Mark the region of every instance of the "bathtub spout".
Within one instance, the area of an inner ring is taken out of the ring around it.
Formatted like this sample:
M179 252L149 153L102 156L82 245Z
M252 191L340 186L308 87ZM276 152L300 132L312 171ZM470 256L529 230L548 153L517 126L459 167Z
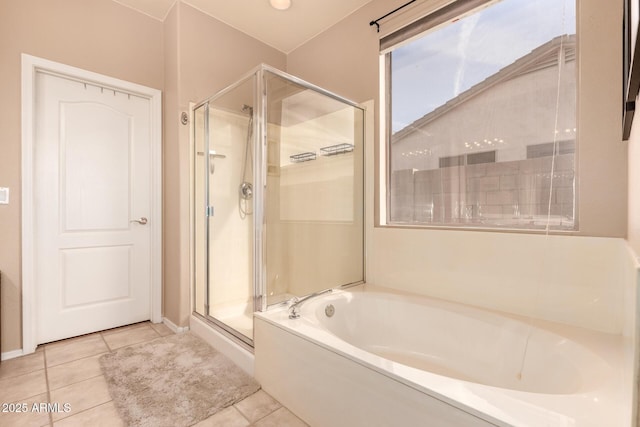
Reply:
M292 298L292 304L289 308L289 319L296 319L300 317L299 311L302 304L308 300L315 297L326 293L330 293L332 290L331 288L325 290L313 293L299 300L297 297Z

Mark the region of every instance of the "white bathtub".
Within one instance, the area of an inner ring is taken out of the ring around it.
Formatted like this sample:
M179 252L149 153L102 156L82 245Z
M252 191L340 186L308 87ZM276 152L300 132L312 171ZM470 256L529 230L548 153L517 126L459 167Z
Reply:
M255 314L255 373L263 388L313 426L385 426L389 425L464 426L601 426L630 427L632 416L631 391L625 376L631 375L624 363L624 339L620 337L551 323L520 318L433 299L372 291L366 286L339 291L310 300L302 306L300 319L290 320L286 309ZM336 312L330 318L324 313L329 304Z

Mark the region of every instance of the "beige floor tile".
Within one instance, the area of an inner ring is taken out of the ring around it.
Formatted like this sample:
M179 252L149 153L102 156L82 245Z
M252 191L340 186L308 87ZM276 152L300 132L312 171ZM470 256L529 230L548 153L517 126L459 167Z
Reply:
M37 350L43 349L43 352L45 348L48 349L60 347L65 346L72 343L81 342L86 340L92 337L99 336L101 335L101 332L94 332L96 333L87 334L69 338L51 342L44 344L38 345Z
M18 376L38 370L44 369L44 353L40 351L35 353L4 361L0 365L0 379Z
M7 378L0 380L0 402L14 402L44 393L46 393L47 389L45 370L40 370L14 377Z
M259 391L237 403L234 406L252 423L262 418L280 408L282 406L278 402L265 392L262 390Z
M247 420L238 410L231 406L194 425L194 427L245 427L249 426L249 422Z
M26 399L20 400L18 403L25 405L27 407L21 405L21 410L26 408L27 412L0 412L0 426L23 427L40 427L45 425L49 426L49 414L45 411L40 411L39 408L41 403L47 403L47 394L45 393ZM34 408L34 403L37 406Z
M67 413L53 413L53 420L55 421L78 414L83 411L111 401L106 381L103 376L99 376L63 387L56 390L51 390L50 394L51 402L63 404L70 403L71 411Z
M124 424L120 418L112 401L84 411L72 416L63 419L59 421L54 422L54 427L84 427L88 426L95 427L124 427Z
M123 326L110 329L102 331L102 334L109 334L138 328L148 326L152 323L149 321L142 321L144 322L140 322Z
M287 409L282 407L269 415L263 418L254 424L255 427L307 427L308 425L301 420L292 413Z
M49 421L52 417L55 426L95 426L118 427L123 426L112 401L99 365L99 357L110 350L150 340L173 333L166 325L143 322L137 324L39 346L36 353L0 363L0 402L12 402L27 403L28 413L0 413L0 426L31 426L38 427L49 426ZM260 390L255 394L199 423L197 427L223 426L228 427L246 427L250 425L261 427L299 427L307 425L264 391ZM50 414L37 405L41 412L33 411L33 404L48 403L61 405L70 404L70 412L55 412ZM50 391L47 395L47 377Z
M163 323L151 323L150 326L161 336L166 336L174 334L174 332L168 327Z
M80 359L110 351L101 336L101 334L97 333L54 343L45 345L45 351L46 363L48 367L54 366Z
M109 331L109 333L104 332L104 339L107 343L110 349L113 350L123 347L151 340L161 336L148 324L141 327L131 329L127 329L119 331Z
M47 371L47 375L50 389L53 390L78 382L98 376L102 374L99 362L99 359L104 353L51 367Z

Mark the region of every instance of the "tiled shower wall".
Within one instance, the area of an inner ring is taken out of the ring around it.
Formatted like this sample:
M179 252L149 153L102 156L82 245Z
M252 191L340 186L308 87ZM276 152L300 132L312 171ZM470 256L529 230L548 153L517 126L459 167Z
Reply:
M555 157L549 156L523 160L450 167L431 170L409 170L393 171L391 179L391 191L390 218L392 222L447 223L480 223L497 219L515 221L526 224L528 219L547 215L549 210L552 216L570 219L574 216L574 154L563 154Z

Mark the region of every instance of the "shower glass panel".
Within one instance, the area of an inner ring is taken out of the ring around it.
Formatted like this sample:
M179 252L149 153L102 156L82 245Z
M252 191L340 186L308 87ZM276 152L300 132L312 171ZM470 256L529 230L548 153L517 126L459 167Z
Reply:
M193 111L194 165L194 313L251 346L253 341L253 312L264 310L270 305L322 290L364 281L364 190L363 169L364 111L353 103L273 68L261 65L246 77L196 106Z
M363 281L364 276L363 223L363 110L291 79L266 71L264 77L266 97L267 177L265 210L266 222L266 304L271 305L298 296L310 294L321 290Z

